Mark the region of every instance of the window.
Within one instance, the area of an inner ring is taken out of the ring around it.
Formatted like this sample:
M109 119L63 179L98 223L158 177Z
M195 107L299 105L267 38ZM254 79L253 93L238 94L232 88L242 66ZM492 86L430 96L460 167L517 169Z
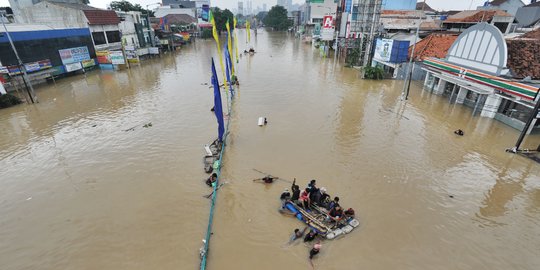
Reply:
M104 32L93 32L92 35L94 42L95 45L100 45L108 43L106 41Z
M118 31L108 31L106 32L108 43L112 43L119 42L121 41L120 34L120 32Z

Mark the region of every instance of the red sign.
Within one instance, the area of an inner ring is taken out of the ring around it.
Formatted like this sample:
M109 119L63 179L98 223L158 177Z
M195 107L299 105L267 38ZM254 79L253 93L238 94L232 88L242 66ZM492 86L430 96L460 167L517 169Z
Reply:
M331 15L327 15L323 17L323 28L326 29L332 29L334 24L333 23L333 17Z

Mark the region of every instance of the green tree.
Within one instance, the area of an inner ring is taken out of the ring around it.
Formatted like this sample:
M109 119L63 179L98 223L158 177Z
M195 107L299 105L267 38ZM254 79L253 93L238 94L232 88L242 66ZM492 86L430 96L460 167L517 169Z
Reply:
M266 26L273 27L275 31L276 30L280 31L285 30L286 30L293 25L292 21L288 19L287 14L287 10L282 6L277 5L272 7L266 16L263 21Z
M112 1L109 5L111 10L122 11L126 12L129 11L138 11L144 13L142 14L147 14L149 11L150 16L154 16L154 12L145 9L139 4L135 4L135 5L130 2L125 0L120 0L122 1Z
M262 11L258 13L257 14L255 17L258 21L263 22L264 22L264 20L268 13L267 11Z
M216 7L212 9L212 16L213 16L216 23L216 27L219 35L222 31L226 31L226 23L228 19L229 21L229 25L231 29L233 28L233 24L234 24L233 20L234 16L232 12L230 10L226 9L222 10Z

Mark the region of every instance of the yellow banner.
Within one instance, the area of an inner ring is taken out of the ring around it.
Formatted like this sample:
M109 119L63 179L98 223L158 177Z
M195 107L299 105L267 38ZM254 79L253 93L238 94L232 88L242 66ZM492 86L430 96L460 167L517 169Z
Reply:
M250 41L250 24L248 20L246 20L247 37L247 43L251 42Z
M219 38L216 25L215 20L212 15L211 19L212 29L213 36L217 45L218 57L220 61L220 65L222 72L223 79L225 86L226 87L228 86L227 81L225 73L225 70L223 62L223 55L221 51L221 47L220 45Z
M239 63L239 59L238 46L237 29L236 27L237 23L237 20L235 16L233 22L233 26L234 34L235 46L236 58L236 62Z
M226 24L226 25L228 41L228 52L231 57L230 56L231 68L231 73L233 77L235 75L234 66L232 59L233 52L232 51L232 39L230 29L230 24L228 18Z

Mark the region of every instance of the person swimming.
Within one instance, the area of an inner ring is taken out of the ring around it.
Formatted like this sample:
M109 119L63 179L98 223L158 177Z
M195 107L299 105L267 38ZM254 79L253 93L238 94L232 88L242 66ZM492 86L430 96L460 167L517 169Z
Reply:
M464 135L464 134L463 130L459 129L453 132L457 135L462 136Z

